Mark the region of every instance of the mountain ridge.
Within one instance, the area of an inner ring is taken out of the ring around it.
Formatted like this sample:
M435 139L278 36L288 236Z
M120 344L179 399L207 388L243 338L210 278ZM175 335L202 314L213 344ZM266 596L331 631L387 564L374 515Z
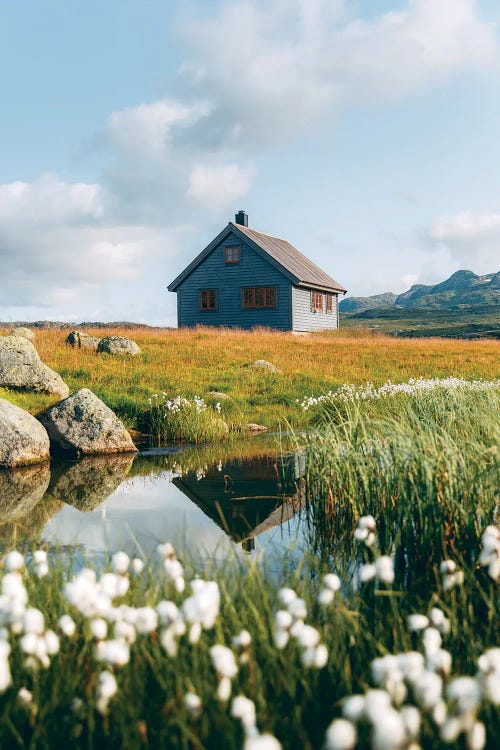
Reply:
M352 297L342 300L339 305L340 311L344 313L359 313L371 310L391 309L436 310L483 305L500 307L500 272L480 275L466 269L462 269L455 272L447 279L434 285L414 284L405 292L398 295L392 292L387 292L367 297Z

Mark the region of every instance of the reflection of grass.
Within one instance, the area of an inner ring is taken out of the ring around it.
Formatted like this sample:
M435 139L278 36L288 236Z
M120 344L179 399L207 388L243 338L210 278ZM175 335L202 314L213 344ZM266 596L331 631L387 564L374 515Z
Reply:
M362 383L369 379L378 385L391 378L395 383L413 377L443 377L453 375L469 378L491 378L496 375L500 343L493 341L486 342L401 340L375 335L359 330L295 337L290 334L263 330L248 332L201 328L189 330L88 330L95 335L124 334L136 339L143 352L141 356L120 358L67 347L64 342L67 332L55 329L37 330L36 344L42 359L62 375L72 391L82 387L90 388L120 415L128 426L148 431L148 399L155 393L167 392L168 396L205 397L209 390L225 392L231 399L222 402L222 418L232 429L251 421L273 427L286 421L295 427L304 426L306 417L296 402L313 393L318 394L344 383ZM35 413L53 402L54 398L41 395L3 392L8 398ZM257 359L267 359L281 369L282 373L271 373L246 367Z

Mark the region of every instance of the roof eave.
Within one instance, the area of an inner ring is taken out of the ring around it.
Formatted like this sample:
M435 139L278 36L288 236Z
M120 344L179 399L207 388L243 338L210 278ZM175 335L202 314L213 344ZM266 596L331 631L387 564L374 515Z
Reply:
M168 291L176 292L180 285L212 250L217 246L232 229L232 224L230 221L227 226L209 243L177 277L167 286Z
M300 281L295 285L302 288L310 288L325 291L346 294L347 290L339 285L340 286L334 286L320 285L315 283L304 281Z

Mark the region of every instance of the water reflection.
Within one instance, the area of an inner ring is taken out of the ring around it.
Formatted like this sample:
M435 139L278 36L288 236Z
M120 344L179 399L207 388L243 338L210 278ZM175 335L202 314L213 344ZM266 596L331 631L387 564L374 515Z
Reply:
M0 509L1 539L12 540L14 534L13 525L24 530L21 536L98 553L123 547L131 554L150 554L159 540L171 539L181 550L223 558L232 550L242 554L266 545L270 539L286 548L299 534L298 516L304 504L303 457L299 452L280 453L263 441L254 438L249 445L243 444L221 456L221 448L156 451L146 451L136 455L89 458L74 462L59 462L26 469L0 473Z

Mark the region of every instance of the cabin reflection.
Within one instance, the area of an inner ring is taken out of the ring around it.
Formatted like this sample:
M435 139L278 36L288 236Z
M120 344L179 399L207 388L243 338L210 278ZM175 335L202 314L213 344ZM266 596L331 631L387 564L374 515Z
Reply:
M292 519L305 504L304 468L305 456L299 453L291 453L280 456L258 456L242 459L233 459L225 463L211 466L202 472L191 471L173 479L173 484L179 489L236 542L241 544L243 549L249 552L254 549L256 536Z

